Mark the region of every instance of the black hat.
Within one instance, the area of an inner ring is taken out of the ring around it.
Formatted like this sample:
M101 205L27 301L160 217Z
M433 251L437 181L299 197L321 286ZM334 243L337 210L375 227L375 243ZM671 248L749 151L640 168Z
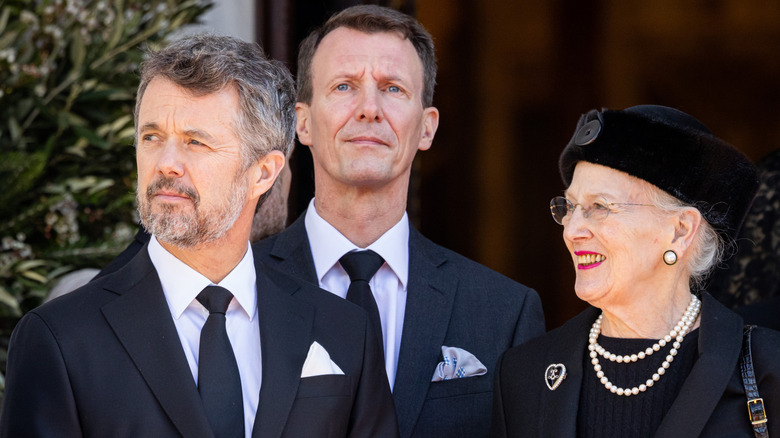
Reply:
M705 219L722 235L734 238L758 189L759 183L757 170L750 160L738 150L713 135L708 128L692 116L672 108L654 105L641 105L622 110L592 110L580 118L573 136L560 156L559 167L565 186L570 186L576 164L581 160L610 167L647 181L685 203L697 208Z

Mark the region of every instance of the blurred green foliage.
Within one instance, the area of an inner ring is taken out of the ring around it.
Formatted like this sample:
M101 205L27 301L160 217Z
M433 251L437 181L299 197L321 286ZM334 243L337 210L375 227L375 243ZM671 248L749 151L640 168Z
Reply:
M137 228L135 208L135 167L133 113L134 97L138 81L137 70L146 48L157 48L174 31L194 21L211 6L211 1L139 0L0 0L0 396L3 389L7 341L14 324L27 311L40 304L56 280L69 271L84 267L101 267L131 241Z

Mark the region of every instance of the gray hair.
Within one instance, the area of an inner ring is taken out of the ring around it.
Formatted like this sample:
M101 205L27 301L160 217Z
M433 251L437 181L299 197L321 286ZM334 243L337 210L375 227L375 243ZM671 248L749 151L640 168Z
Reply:
M646 192L649 202L668 214L678 214L687 209L694 209L702 218L698 231L691 246L692 255L689 259L687 268L689 272L691 289L698 290L703 286L707 276L714 267L722 261L726 248L729 243L725 241L723 236L714 229L695 206L689 205L653 185L648 183Z
M241 106L236 124L236 134L242 143L241 151L245 169L273 150L279 150L288 158L292 147L295 131L295 92L293 79L287 68L281 63L266 57L260 46L227 36L201 34L180 39L156 52L151 52L141 67L134 117L137 128L140 105L146 89L151 80L157 77L166 79L187 90L195 96L202 96L222 90L225 86L235 86L239 96Z

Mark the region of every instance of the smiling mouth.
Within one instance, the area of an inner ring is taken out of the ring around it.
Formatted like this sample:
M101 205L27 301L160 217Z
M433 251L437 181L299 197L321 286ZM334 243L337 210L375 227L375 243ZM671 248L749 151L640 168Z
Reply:
M601 264L606 258L604 255L595 253L583 253L579 254L576 254L577 258L578 269L587 269L595 267Z

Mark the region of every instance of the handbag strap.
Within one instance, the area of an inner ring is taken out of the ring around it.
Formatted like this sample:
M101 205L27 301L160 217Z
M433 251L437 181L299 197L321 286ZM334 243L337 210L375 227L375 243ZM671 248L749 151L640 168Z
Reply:
M743 335L743 345L740 363L740 369L747 399L747 404L749 416L753 429L756 438L769 438L767 426L767 418L763 399L760 397L754 371L751 347L751 335L752 329L756 326L750 325L745 325Z

